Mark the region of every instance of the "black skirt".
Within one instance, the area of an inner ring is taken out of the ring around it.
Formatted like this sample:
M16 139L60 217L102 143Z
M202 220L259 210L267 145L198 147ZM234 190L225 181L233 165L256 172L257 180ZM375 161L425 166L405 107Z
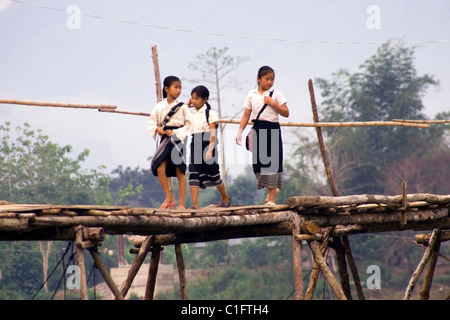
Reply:
M264 175L274 174L283 172L283 148L280 124L276 122L263 121L259 120L254 122L253 129L255 129L252 150L252 167L255 174L258 173Z
M177 167L185 174L187 168L186 163L186 142L187 138L182 141L174 135L170 137L166 135L163 135L159 144L152 159L151 164L151 169L154 176L157 176L157 169L162 162L166 161L166 173L167 177L176 177L176 169ZM168 126L163 128L166 130L171 130L179 128Z
M189 176L189 187L198 187L204 189L221 185L223 182L221 178L216 149L217 144L216 141L212 152L213 156L211 159L205 160L206 155L210 142L210 132L203 132L203 133L192 134L190 149Z

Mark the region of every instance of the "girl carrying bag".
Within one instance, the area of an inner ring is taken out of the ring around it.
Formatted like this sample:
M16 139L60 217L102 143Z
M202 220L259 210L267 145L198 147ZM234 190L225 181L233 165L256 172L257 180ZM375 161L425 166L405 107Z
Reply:
M255 133L255 128L254 130L253 125L246 137L246 141L245 146L248 151L252 152L253 141ZM264 110L267 106L267 104L264 104L257 116L256 119L255 119L251 121L255 124L258 120L260 116ZM271 98L274 91L275 90L272 90L269 95Z

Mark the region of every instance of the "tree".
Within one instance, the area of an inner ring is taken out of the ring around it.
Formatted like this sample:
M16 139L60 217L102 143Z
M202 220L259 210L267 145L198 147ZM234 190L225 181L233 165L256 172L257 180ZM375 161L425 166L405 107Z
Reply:
M73 160L68 155L72 149L71 145L62 147L49 141L48 136L44 135L41 130L34 131L28 123L16 128L17 136L14 142L11 135L11 122L6 122L0 126L2 134L0 140L0 192L0 199L14 203L71 204L109 204L110 200L108 185L109 178L100 171L103 167L96 170L87 171L82 168L81 164L89 154L88 149L84 151ZM29 243L37 252L41 252L42 258L43 278L46 279L52 242L47 242L47 246L40 242L38 250L35 243ZM12 272L4 276L11 277L21 276L21 272L12 270L15 268L20 269L25 268L23 260L21 263L5 268ZM11 249L15 249L15 242L9 244ZM22 271L23 275L31 271ZM26 292L31 285L24 288ZM12 262L16 259L5 259ZM12 257L18 253L13 251ZM1 257L6 252L0 252ZM33 269L27 265L27 269Z
M408 48L400 41L396 43L390 41L382 45L373 56L360 66L360 72L351 74L344 70L335 73L332 80L316 79L317 83L322 92L324 109L321 113L322 121L386 121L394 119L424 119L422 98L430 86L439 85L438 81L428 74L418 76L413 64L415 47ZM442 131L425 129L393 127L376 127L336 128L325 131L330 135L329 143L339 142L339 155L336 159L342 164L347 159L351 159L355 166L347 180L340 187L345 192L349 190L358 191L362 193L379 193L384 191L384 187L380 179L385 169L389 167L392 162L407 158L420 157L424 154L429 154L441 147L443 140ZM340 170L335 164L334 169Z
M223 89L228 88L239 88L242 83L230 75L244 62L248 61L248 57L235 57L227 55L228 47L224 47L223 49L219 49L212 47L204 54L198 54L195 61L190 64L188 68L201 73L201 79L189 80L190 81L196 83L204 82L206 86L210 86L210 91L216 96L218 115L220 120L224 114L221 104L221 94ZM221 147L221 159L223 166L222 174L224 183L227 183L227 171L224 148L223 131L225 127L222 123L219 126L219 143Z

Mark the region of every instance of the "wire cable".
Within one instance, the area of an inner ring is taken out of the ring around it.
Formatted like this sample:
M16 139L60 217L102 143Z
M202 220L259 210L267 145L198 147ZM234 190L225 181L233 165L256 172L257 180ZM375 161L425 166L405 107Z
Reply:
M307 44L357 45L378 45L386 43L386 41L332 41L312 40L290 39L282 38L264 37L244 35L219 33L217 32L211 32L172 27L152 24L132 21L123 19L102 16L95 14L86 13L80 12L80 16L82 16L104 20L108 21L147 27L179 32L183 32L203 35L233 38L257 40L270 41L287 42ZM47 6L30 3L18 0L8 0L18 4L66 13L66 10L58 8ZM442 39L438 40L408 41L403 41L404 43L418 45L436 43L450 43L450 39Z

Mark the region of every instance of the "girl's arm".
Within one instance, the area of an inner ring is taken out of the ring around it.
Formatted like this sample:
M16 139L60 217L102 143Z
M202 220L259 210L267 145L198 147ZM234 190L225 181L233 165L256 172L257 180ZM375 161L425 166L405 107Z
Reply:
M205 160L207 160L213 158L212 152L214 148L214 146L216 139L217 131L216 126L216 122L209 124L210 138L208 149L206 153Z
M251 109L244 108L244 113L241 119L238 131L236 138L236 143L239 145L241 145L242 137L242 133L247 125L251 115Z

